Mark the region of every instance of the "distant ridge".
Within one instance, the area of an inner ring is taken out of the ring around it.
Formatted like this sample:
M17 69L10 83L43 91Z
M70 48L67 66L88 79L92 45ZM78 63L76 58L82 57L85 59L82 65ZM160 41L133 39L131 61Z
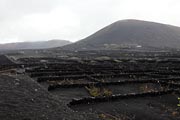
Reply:
M79 41L75 43L58 48L58 49L71 50L82 50L101 49L116 49L126 47L132 47L130 46L137 47L146 47L169 48L180 48L180 27L158 23L139 20L136 20L131 19L127 20L121 20L114 23L102 29L86 38Z
M29 49L42 49L51 48L63 46L71 43L70 41L64 40L48 40L50 41L46 41L30 42L20 42L14 43L0 44L0 50L14 50Z

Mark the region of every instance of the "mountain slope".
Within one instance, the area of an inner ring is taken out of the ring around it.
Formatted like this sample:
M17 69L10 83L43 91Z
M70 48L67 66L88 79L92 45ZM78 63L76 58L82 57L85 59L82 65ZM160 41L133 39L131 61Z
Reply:
M64 40L49 40L51 41L46 41L30 42L20 42L14 43L0 44L0 50L10 50L25 49L43 49L48 48L59 47L65 45L72 43L71 42Z
M171 48L180 48L180 27L177 27L169 25L151 22L136 20L122 20L117 22L116 22L102 29L90 36L73 44L72 44L62 47L62 49L73 50L94 49L98 49L107 47L109 45L117 47L132 46L145 46L162 48L166 47Z

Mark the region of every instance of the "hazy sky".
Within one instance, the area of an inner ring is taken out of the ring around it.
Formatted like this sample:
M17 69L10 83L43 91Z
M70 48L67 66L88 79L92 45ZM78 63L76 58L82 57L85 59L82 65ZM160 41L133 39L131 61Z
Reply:
M180 0L0 0L0 43L14 42L21 41L34 41L56 39L63 39L72 41L76 41L83 38L88 36L100 29L116 21L124 19L137 19L158 22L180 26Z

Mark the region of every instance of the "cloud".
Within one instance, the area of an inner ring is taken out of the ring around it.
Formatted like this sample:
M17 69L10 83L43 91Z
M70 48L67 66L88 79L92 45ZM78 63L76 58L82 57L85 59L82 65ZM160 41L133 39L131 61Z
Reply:
M0 0L0 43L8 42L25 41L47 40L52 39L64 39L74 41L84 38L109 24L118 20L127 19L138 19L159 22L180 26L180 11L179 13L180 1L178 0L150 0L152 1L144 0L75 0L40 0Z

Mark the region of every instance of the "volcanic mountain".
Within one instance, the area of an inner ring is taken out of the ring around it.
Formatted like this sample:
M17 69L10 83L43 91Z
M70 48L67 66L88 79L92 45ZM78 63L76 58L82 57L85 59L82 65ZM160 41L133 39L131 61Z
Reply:
M0 44L0 50L14 50L29 49L44 49L49 48L58 47L72 43L70 41L62 40L48 40L50 41L46 41L30 42L20 42L14 43Z
M166 48L180 48L180 27L158 23L145 21L137 20L120 20L104 28L84 39L72 44L64 46L59 49L72 50L81 50L102 49L113 49L135 47L145 47Z

